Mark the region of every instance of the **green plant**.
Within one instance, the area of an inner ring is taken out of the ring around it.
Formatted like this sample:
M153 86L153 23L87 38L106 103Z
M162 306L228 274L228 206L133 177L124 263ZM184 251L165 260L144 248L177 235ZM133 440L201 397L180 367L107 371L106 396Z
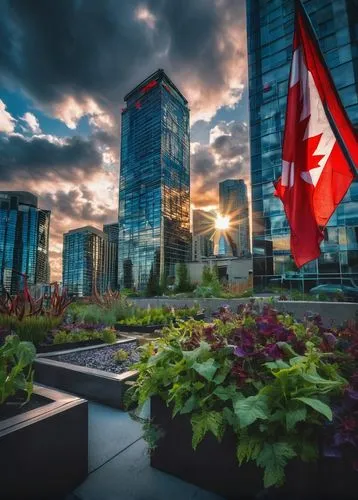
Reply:
M251 461L264 470L264 483L266 487L281 485L284 481L284 470L288 461L296 457L304 461L316 460L319 452L318 442L327 422L332 421L332 407L335 400L340 397L347 383L340 353L335 351L332 338L312 321L305 324L297 323L291 316L278 314L272 307L265 305L262 311L253 304L247 304L236 315L224 308L213 325L207 325L202 322L189 321L163 329L163 337L157 340L155 346L148 344L142 347L140 361L134 368L139 371L136 383L129 389L132 401L141 407L152 395L159 395L172 410L173 418L178 414L189 414L192 427L192 442L194 450L209 431L221 440L227 428L231 427L237 436L237 457L240 464Z
M0 349L0 404L2 404L11 396L15 395L17 391L21 390L25 392L27 396L25 402L29 402L33 389L33 375L32 364L35 358L36 352L34 345L29 342L21 342L17 336L13 335L6 337L4 345Z
M175 288L176 292L184 292L191 291L192 289L188 269L186 263L183 262L178 264L177 269L177 284Z
M118 363L121 363L125 361L129 358L129 353L123 349L120 349L114 353L113 356L114 361Z
M17 321L13 328L16 334L19 336L20 340L33 342L36 346L43 342L47 335L52 329L58 327L62 320L60 317L40 316L30 316L22 319L22 321Z
M102 341L108 344L113 344L117 339L116 333L114 330L108 329L104 329L102 333Z

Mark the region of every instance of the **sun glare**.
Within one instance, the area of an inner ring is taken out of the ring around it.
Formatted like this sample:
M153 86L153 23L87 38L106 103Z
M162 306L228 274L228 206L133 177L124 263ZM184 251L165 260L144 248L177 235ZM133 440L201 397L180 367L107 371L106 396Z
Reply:
M230 224L230 220L228 216L223 216L218 214L215 221L215 225L216 229L221 230L226 230L229 228Z

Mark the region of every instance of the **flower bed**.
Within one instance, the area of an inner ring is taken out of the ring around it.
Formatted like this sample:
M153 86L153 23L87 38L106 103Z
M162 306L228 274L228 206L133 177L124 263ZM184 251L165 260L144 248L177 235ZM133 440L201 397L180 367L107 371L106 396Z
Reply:
M73 349L64 353L58 352L38 355L35 361L35 381L77 394L87 399L92 400L118 408L123 408L123 397L127 387L127 382L136 378L136 371L130 369L131 358L118 359L118 366L114 368L113 356L115 351L125 351L131 346L136 346L136 340L132 338L118 341L112 345ZM133 361L136 359L133 353Z
M71 492L87 476L87 432L88 418L87 401L43 387L33 386L33 373L32 364L36 354L34 345L29 342L21 342L17 336L8 336L0 350L0 469L2 473L1 484L2 497L7 499L14 498L28 499L37 498L58 498Z
M129 370L134 363L138 362L139 358L139 355L136 349L137 345L135 341L123 343L103 347L93 350L79 350L68 353L60 354L53 359L63 362L96 369L118 374ZM117 361L115 355L119 351L124 351L129 356L124 356L123 361Z
M265 488L276 487L284 490L286 467L305 470L304 463L308 462L319 468L327 456L334 457L329 460L333 471L344 463L348 479L358 489L358 474L354 470L358 456L358 381L357 376L358 332L350 329L336 331L324 329L318 317L311 316L305 323L298 323L288 314L279 315L272 307L265 306L261 312L253 303L242 307L237 315L224 308L212 325L192 322L185 323L178 328L168 328L160 341L142 347L141 361L136 367L139 373L137 381L130 390L132 400L141 406L150 397L157 395L168 405L174 417L182 415L192 424L192 449L200 451L204 438L212 433L220 443L228 431L236 437L236 453L239 467L238 477L244 479L247 465L259 472ZM180 455L172 448L172 464L176 459L179 470L188 458L185 454ZM313 477L315 491L320 493L323 487L318 484L322 477L318 474ZM175 467L171 467L171 472L175 474Z

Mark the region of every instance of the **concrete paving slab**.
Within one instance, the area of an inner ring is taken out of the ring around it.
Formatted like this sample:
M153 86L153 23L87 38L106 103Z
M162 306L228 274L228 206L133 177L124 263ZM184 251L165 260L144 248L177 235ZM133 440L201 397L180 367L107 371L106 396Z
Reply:
M74 491L74 496L80 500L169 500L213 500L222 500L222 498L160 471L150 467L146 444L143 439L140 439L90 475L82 485Z
M142 436L142 430L141 425L137 422L133 421L127 413L107 406L91 402L89 405L89 472L93 471L137 440Z

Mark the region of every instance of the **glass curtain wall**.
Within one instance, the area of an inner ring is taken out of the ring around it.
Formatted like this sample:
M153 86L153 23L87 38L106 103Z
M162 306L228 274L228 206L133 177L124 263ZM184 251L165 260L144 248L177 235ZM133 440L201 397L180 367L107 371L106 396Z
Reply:
M273 196L273 181L281 175L281 151L287 94L288 77L292 53L294 6L293 0L247 0L247 13L249 71L251 168L253 227L253 255L254 283L257 288L282 281L283 276L297 271L290 256L289 243L289 230L281 201ZM321 48L343 103L354 126L358 126L358 56L357 45L358 37L358 0L305 0L303 3L319 38ZM304 266L303 270L306 287L327 282L350 284L351 279L358 284L358 183L355 182L329 222L321 248L323 253L320 258Z

